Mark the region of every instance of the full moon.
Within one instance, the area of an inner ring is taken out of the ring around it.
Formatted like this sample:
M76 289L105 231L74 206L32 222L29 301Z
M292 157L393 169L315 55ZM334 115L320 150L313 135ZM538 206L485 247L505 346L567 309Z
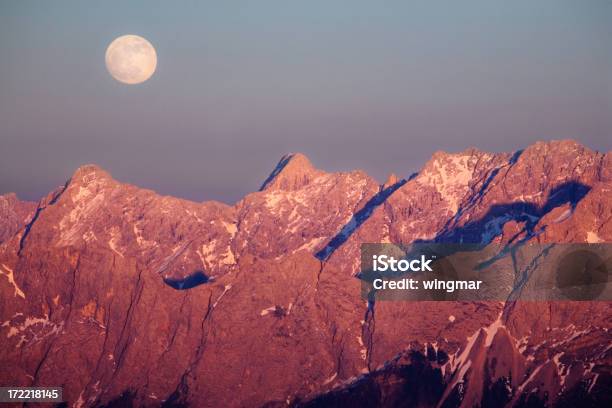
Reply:
M105 57L105 61L107 69L113 78L120 82L127 84L136 84L141 83L149 79L155 71L157 63L157 57L156 52L151 43L144 38L136 35L125 35L117 38L111 42L106 51Z

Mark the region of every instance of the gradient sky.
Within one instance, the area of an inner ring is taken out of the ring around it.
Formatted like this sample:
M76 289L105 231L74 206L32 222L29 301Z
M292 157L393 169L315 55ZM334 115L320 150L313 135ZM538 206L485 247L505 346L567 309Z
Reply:
M612 2L608 0L422 1L260 1L21 1L0 2L0 193L15 191L23 199L37 199L65 181L80 164L98 163L120 180L168 194L195 200L215 199L231 203L259 187L284 152L304 152L318 168L333 171L361 168L381 181L392 171L404 177L419 168L435 150L459 151L471 146L490 151L510 151L530 144L536 140L573 138L600 152L612 149ZM145 84L126 86L109 77L104 64L104 50L115 37L125 34L138 34L148 39L158 50L158 70Z

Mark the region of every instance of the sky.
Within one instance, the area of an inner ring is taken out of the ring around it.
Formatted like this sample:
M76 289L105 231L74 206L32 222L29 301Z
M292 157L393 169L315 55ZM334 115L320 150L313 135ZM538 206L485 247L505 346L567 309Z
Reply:
M103 1L0 1L0 193L16 192L21 199L37 200L66 181L80 164L95 163L109 171L116 179L170 195L198 201L215 200L232 203L258 188L285 152L304 152L317 167L331 172L363 169L382 183L391 171L403 177L419 169L436 150L461 151L471 146L488 151L513 151L540 140L573 138L595 150L608 151L612 148L612 1L604 0L575 1L571 0L396 1L326 0L292 1ZM133 33L147 38L157 50L158 68L151 79L139 85L123 85L110 76L103 61L106 48L115 37Z

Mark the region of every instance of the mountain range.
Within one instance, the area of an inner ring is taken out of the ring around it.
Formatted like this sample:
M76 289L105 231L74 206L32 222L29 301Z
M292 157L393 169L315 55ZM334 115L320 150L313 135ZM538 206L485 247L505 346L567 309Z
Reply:
M539 243L612 243L612 154L596 152L573 141L539 142L517 152L489 153L472 148L459 153L436 152L419 172L402 178L393 175L382 185L363 171L330 173L317 169L300 153L285 155L259 189L233 205L213 201L195 202L167 196L119 182L97 165L80 166L66 183L36 203L20 201L13 193L0 198L0 386L62 386L68 406L444 406L612 406L612 370L611 303L603 301L483 301L365 302L360 295L360 243L469 242L485 244L521 241Z

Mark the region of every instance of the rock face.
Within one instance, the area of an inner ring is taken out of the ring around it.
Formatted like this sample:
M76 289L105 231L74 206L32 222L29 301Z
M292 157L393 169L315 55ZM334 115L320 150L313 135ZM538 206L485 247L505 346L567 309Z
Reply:
M285 155L261 188L233 206L214 202L196 203L166 196L118 182L98 166L81 166L64 186L34 205L20 202L13 196L0 196L0 372L0 385L64 386L64 396L71 406L342 406L465 406L610 405L612 355L610 302L390 302L368 305L360 298L359 247L361 242L511 242L518 239L542 243L612 242L612 155L594 152L572 141L538 143L516 153L491 154L472 149L458 154L436 153L420 172L406 180L392 176L383 186L361 171L331 174L315 169L303 154Z
M0 195L0 244L8 239L24 227L28 223L29 223L34 215L36 207L36 203L32 202L20 201L14 193L9 193L11 194Z

